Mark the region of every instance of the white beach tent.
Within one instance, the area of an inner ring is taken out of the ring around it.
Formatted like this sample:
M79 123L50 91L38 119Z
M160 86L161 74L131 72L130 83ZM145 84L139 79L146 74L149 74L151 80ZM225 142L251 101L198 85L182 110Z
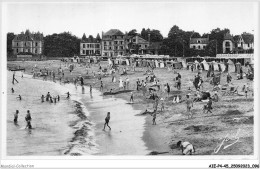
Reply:
M162 61L160 61L160 68L164 68L164 62Z
M157 69L159 66L158 60L155 60L155 65Z
M222 70L222 72L224 72L226 67L224 63L222 62L220 63L219 63Z
M126 59L126 65L129 66L130 65L129 60L130 59Z
M229 72L235 72L235 66L233 62L229 59L227 63L228 63L229 67Z
M202 62L203 66L204 66L204 70L209 70L209 65L206 61L205 58Z
M214 71L219 71L218 63L214 61L212 61L213 65Z
M197 69L199 63L196 59L194 62L195 66L195 69Z

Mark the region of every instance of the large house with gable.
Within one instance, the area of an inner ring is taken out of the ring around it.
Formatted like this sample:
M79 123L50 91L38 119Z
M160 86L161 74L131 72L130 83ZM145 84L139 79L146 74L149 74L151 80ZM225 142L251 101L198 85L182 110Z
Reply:
M23 32L20 34L16 35L14 39L12 40L12 44L13 54L16 55L20 53L30 53L34 54L39 55L43 53L43 34L38 32L36 33L32 33L28 30L26 30L25 33Z

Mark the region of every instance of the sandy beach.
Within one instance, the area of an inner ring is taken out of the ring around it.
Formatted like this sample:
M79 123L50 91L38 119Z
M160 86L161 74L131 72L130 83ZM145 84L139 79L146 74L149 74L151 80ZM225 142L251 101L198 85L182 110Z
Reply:
M236 80L236 73L231 73L233 84L239 86L238 90L241 95L227 96L222 96L219 92L220 100L217 102L213 102L213 113L204 114L202 109L205 103L201 102L195 102L192 111L194 115L192 119L187 119L186 107L185 103L172 103L172 96L179 91L175 88L173 78L177 77L176 71L180 73L182 77L182 87L180 92L182 96L186 95L189 87L192 91L188 92L194 94L195 90L191 82L197 71L192 72L189 70L173 70L169 71L165 68L161 69L155 69L154 74L159 79L161 84L169 83L171 90L169 98L166 93L161 90L157 92L158 96L165 99L165 111L160 111L161 102L159 105L159 109L156 121L157 125L152 125L152 118L149 114L143 115L136 115L143 112L147 109L152 110L154 101L150 99L146 99L148 91L144 97L142 91L136 91L136 79L145 80L145 68L136 68L136 72L132 71L130 67L120 65L120 71L115 74L117 82L113 84L111 75L101 75L104 86L102 92L115 91L121 91L118 80L123 68L126 67L128 74L120 77L124 80L127 76L130 82L130 86L128 90L132 91L134 95L134 104L128 104L129 110L120 110L120 104L127 104L130 98L130 92L124 92L111 96L106 96L110 100L119 98L125 100L118 104L118 108L112 107L116 111L112 117L115 121L111 125L116 129L112 129L124 136L126 130L132 131L140 129L144 127L143 135L141 136L134 132L130 133L134 137L142 137L147 149L131 150L140 154L148 154L153 151L160 152L169 152L161 155L181 155L181 151L175 148L178 140L185 140L191 142L196 148L196 155L250 155L254 154L254 132L254 99L252 91L248 93L248 97L243 96L242 87L245 83L249 83L249 87L253 90L253 82L246 79ZM25 68L25 73L32 74L32 69L36 64L37 70L45 68L57 72L60 65L66 76L60 81L65 82L69 81L73 84L73 78L80 75L83 76L85 85L91 85L100 91L100 80L97 80L99 65L93 64L90 69L89 67L77 65L71 74L62 61L48 61L8 62L8 68L14 68L19 66ZM99 114L94 111L96 105L92 103L93 109L90 113L96 123L96 128L98 128L97 136L99 138L97 142L101 145L105 142L109 142L111 147L102 148L103 150L108 149L102 153L102 155L115 154L120 156L120 152L113 151L111 148L119 148L130 154L131 145L127 145L125 140L126 136L115 138L108 133L100 131L103 126L106 110ZM120 128L120 123L126 123L125 119L120 119L120 113L124 111L133 117L141 117L145 126L138 126L139 123L135 124L135 119L129 122L128 128ZM231 139L226 144L234 142L235 136L239 137L239 141L233 145L225 149L220 146L220 150L216 151L226 135ZM201 74L204 80L203 91L209 91L213 94L212 90L213 86L206 80L206 71ZM114 145L108 137L112 137L125 145ZM226 83L226 73L221 78L221 84ZM100 62L102 68L107 67L107 62ZM61 75L56 75L56 81L59 82ZM133 109L132 112L126 112ZM137 142L132 144L141 144Z

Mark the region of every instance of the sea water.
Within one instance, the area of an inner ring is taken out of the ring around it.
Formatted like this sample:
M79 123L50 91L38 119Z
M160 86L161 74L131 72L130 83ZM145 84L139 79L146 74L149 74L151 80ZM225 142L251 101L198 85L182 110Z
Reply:
M70 84L61 84L57 82L44 81L40 79L33 79L31 75L24 74L22 79L22 72L16 72L15 76L19 83L11 84L12 80L13 72L7 72L7 155L12 156L23 156L32 155L36 156L67 155L144 155L148 153L145 144L142 139L144 129L145 117L136 116L140 111L135 110L124 100L111 97L103 97L99 91L93 89L92 93L89 92L89 87L85 86L84 88ZM62 98L57 103L41 102L41 95L46 96L48 91L54 97L58 95ZM102 131L105 117L109 110L111 113L110 125L112 129L111 131L108 130ZM25 118L27 110L30 110L32 118L32 124L33 130L25 129L26 123ZM18 121L16 126L13 121L15 110L19 110ZM65 97L68 91L71 95L70 100ZM16 99L20 93L22 100ZM15 92L11 94L11 87Z

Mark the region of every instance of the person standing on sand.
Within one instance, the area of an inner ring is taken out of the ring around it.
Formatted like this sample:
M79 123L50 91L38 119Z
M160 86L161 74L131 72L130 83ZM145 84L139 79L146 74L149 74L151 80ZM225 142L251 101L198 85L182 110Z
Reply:
M12 88L11 87L11 92L14 93L14 89Z
M48 103L50 96L50 92L48 92L46 96L46 100Z
M187 97L186 103L187 107L188 119L190 118L188 117L192 118L191 106L192 108L193 106L193 101L189 98L189 94L185 96Z
M169 97L170 89L170 87L168 83L166 84L168 97Z
M60 96L58 94L57 99L59 102L60 100Z
M44 102L44 98L45 98L43 94L41 97L41 102Z
M101 82L100 87L100 91L103 91L103 82L101 80L100 84Z
M110 112L108 112L106 118L105 117L105 122L103 130L105 130L105 127L108 126L111 131L111 127L108 125L110 120Z
M16 113L14 115L14 123L17 124L18 120L18 118L19 110L16 110Z
M213 109L212 106L212 98L211 97L207 98L210 100L208 101L207 105L204 106L203 112L204 114L206 110L208 111L205 113L209 113L208 112L212 113L211 110Z
M92 85L90 85L90 93L92 93Z
M130 101L130 103L133 103L134 101L133 96L133 92L131 92Z
M153 122L152 126L153 125L156 125L156 111L155 109L152 115L153 117L152 123Z

